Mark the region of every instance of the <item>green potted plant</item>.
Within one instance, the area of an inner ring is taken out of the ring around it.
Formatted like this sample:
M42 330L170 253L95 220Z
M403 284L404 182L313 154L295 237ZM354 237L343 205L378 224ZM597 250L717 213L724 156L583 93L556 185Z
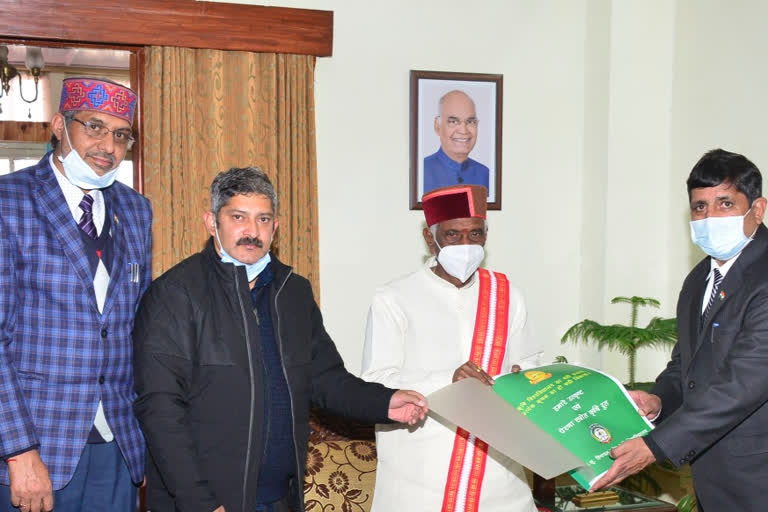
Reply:
M652 318L646 327L637 327L638 308L648 306L657 308L661 305L657 299L632 296L634 297L616 297L611 300L611 304L624 303L631 305L630 325L602 325L592 320L586 319L570 327L561 339L561 344L570 341L577 343L582 342L596 345L599 350L607 349L616 350L626 355L628 359L629 381L627 388L635 390L636 356L637 350L644 347L660 347L673 345L676 341L677 335L675 318L664 318L656 317Z

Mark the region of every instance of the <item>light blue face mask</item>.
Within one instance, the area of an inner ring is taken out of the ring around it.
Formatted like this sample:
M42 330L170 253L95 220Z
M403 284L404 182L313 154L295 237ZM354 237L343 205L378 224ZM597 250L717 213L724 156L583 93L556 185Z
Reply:
M66 178L74 185L85 190L102 189L111 186L117 178L118 167L100 176L86 163L72 145L68 133L66 123L64 128L68 143L70 147L70 151L64 159L60 154L58 157L64 168Z
M224 248L219 237L217 226L215 228L216 237L219 243L221 261L224 263L230 263L236 266L242 266L246 267L248 282L255 280L271 261L270 251L268 252L261 258L257 261L251 264L247 264L240 261L231 256Z
M702 249L705 253L719 261L726 261L734 257L746 246L750 239L744 233L744 219L749 212L749 209L745 214L740 216L710 217L690 222L691 240Z

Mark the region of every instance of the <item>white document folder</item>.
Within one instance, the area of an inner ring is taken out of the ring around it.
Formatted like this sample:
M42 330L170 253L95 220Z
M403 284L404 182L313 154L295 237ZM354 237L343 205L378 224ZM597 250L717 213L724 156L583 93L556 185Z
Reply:
M461 427L525 467L548 480L578 467L586 466L583 462L497 394L489 387L475 379L465 378L430 394L427 398L431 414L436 414L451 423Z

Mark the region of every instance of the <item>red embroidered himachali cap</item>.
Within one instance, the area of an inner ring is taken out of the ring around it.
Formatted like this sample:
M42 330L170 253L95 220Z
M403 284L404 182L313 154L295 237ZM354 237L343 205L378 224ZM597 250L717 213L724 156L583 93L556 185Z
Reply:
M423 196L422 205L428 226L454 219L476 217L485 219L487 207L487 191L485 187L478 185L454 185L433 190Z
M132 124L137 101L137 94L131 89L116 83L107 80L80 77L68 78L63 81L59 112L72 111L93 111L106 113L123 119Z

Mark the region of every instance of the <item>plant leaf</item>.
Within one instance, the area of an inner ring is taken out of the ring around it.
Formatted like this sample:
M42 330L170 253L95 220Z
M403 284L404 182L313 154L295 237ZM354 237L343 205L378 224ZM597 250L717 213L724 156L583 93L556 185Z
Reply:
M599 350L607 349L618 351L626 355L633 353L638 349L644 347L653 347L668 346L674 344L677 338L676 318L670 318L666 319L654 317L645 328L627 326L618 324L610 325L603 325L591 320L584 320L570 327L561 339L561 343L572 342L596 345Z
M656 308L660 307L660 302L653 298L647 297L643 297L633 296L631 297L616 297L611 300L612 304L622 303L626 303L630 304L634 306L651 306Z

